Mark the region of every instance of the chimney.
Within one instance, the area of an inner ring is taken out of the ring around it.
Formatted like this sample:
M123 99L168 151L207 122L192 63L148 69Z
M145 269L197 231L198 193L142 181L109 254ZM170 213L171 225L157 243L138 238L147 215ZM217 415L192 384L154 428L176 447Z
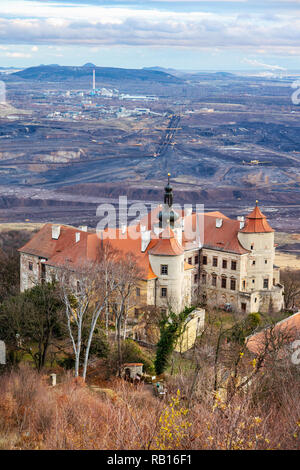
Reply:
M82 232L87 232L88 227L86 226L79 226L79 230L84 231Z
M52 239L56 239L57 240L59 238L60 234L61 226L53 225L52 228Z
M216 221L216 228L221 228L223 223L223 219L221 218L217 218Z
M145 252L150 242L151 236L151 231L142 231L141 234L141 251L144 252Z
M75 235L75 240L77 244L80 240L80 232L76 232Z
M244 228L245 224L245 220L244 216L237 216L237 219L240 223L240 230Z

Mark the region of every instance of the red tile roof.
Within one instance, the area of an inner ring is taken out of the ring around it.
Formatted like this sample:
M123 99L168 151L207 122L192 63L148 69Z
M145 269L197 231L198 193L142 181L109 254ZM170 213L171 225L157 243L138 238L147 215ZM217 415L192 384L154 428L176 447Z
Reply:
M82 231L77 228L61 225L59 239L52 239L52 224L46 224L31 240L18 251L38 256L46 259L48 265L59 266L68 265L75 268L84 262L89 260L96 261L101 246L101 242L97 234ZM187 231L183 232L182 247L175 237L173 231L169 228L164 230L158 238L151 231L151 239L145 251L141 252L141 230L139 225L126 228L125 233L120 229L106 229L103 233L103 244L108 240L112 247L122 252L125 256L130 253L134 254L143 273L142 278L146 280L158 278L151 269L148 254L167 256L177 256L183 254L184 249L188 250L191 240L186 239ZM195 241L196 216L198 219L198 225L203 228L204 241L202 240L204 247L226 252L241 254L249 253L239 244L238 235L240 228L240 221L230 219L219 211L202 214L193 214L185 217L185 230L189 225L193 230L193 236ZM247 217L246 230L253 222L257 230L261 223L265 231L272 231L258 207ZM148 229L154 229L149 225L152 219L157 223L157 215L162 206L158 206L154 211L140 222ZM216 219L222 219L221 227L216 227ZM80 232L80 241L76 242L75 236L76 232ZM180 210L181 217L184 214Z
M277 323L274 327L272 335L275 342L277 337L279 342L285 341L287 345L296 339L299 339L300 333L300 312L297 312L289 317ZM247 348L253 353L258 355L263 352L267 344L270 339L270 327L269 327L247 338Z
M198 225L200 228L200 233L203 229L203 239L202 241L204 248L208 248L228 252L240 254L248 253L249 251L243 248L238 239L238 233L240 229L240 221L230 219L220 212L212 212L203 214L198 213ZM194 212L192 215L186 218L185 227L189 224L191 229L195 232L196 230L196 215ZM191 240L186 239L185 235L183 233L183 245L187 248ZM221 227L216 227L216 219L222 219L222 223ZM195 241L196 236L194 236Z
M159 235L159 239L155 241L153 248L149 249L149 254L153 255L172 256L176 256L180 255L184 253L184 251L177 240L174 236L174 232L169 228L171 227L166 227L163 232Z
M126 228L125 233L122 233L122 229L111 229L109 228L104 231L104 238L103 243L107 242L114 248L121 251L125 255L131 253L135 255L138 265L141 269L142 273L142 279L147 280L156 279L157 277L154 273L152 269L149 261L148 252L150 248L154 246L157 240L151 240L145 252L141 252L141 243L140 230L138 226L132 226Z
M256 206L252 212L247 216L246 217L246 222L244 227L241 231L241 232L246 233L263 233L274 232L274 230L272 229L267 221L266 216L262 213L257 205Z
M81 231L77 228L68 226L60 225L60 235L57 240L52 238L52 225L56 224L47 224L42 227L40 231L34 235L32 239L28 242L21 248L18 251L38 256L42 258L50 259L54 255L62 252L66 249L76 244L75 233L80 232L81 240L86 238L89 234L86 232Z

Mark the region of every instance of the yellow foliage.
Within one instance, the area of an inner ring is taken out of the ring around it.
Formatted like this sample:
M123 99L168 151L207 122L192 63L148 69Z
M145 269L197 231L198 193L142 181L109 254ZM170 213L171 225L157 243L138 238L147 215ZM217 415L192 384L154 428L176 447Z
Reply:
M154 450L167 450L180 448L182 441L187 435L187 430L192 424L185 419L185 417L188 413L188 409L184 407L180 406L180 392L178 389L176 397L172 397L170 403L164 408L159 420L160 428L156 437L155 438L155 443Z

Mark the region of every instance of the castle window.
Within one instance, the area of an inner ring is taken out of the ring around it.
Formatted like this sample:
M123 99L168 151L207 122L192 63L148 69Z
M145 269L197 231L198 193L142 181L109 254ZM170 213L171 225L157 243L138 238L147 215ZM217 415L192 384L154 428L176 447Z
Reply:
M236 290L236 281L235 279L231 279L230 282L230 289L232 290Z
M263 283L263 287L267 289L269 288L269 279L264 279Z
M252 265L255 265L256 263L254 259L252 262Z
M224 260L223 258L222 263L222 267L223 269L227 269L227 260Z
M251 246L251 250L255 249L254 248L254 244L252 242Z
M256 283L255 282L255 279L252 279L252 284Z
M216 267L218 266L218 258L217 257L213 257L213 266Z
M189 257L188 259L188 263L191 264L192 264L192 257Z
M139 297L140 295L140 289L138 286L136 289L136 296Z
M221 287L226 289L227 283L227 279L226 277L222 277L221 280Z
M237 268L237 262L235 261L231 261L231 268L232 270L236 270Z
M246 287L246 282L244 279L242 283L243 289L247 288Z
M163 298L167 297L167 288L163 287L162 289L161 287L161 297L165 297Z
M76 283L76 289L78 294L80 292L81 284L80 286L80 282L78 279Z
M241 303L241 310L244 312L246 312L246 303Z
M206 274L202 274L202 283L205 284L206 284Z
M217 276L216 275L212 275L212 286L215 286L216 288L217 282Z
M168 265L161 265L161 275L168 275Z
M28 265L29 270L32 271L33 271L33 263L31 262L29 262Z
M194 263L196 266L199 262L199 256L197 255L195 255L194 262Z
M196 284L198 281L198 274L195 274L194 277L194 283Z
M207 265L207 256L203 256L202 261L203 265Z
M265 260L265 264L267 264L267 262L269 261Z

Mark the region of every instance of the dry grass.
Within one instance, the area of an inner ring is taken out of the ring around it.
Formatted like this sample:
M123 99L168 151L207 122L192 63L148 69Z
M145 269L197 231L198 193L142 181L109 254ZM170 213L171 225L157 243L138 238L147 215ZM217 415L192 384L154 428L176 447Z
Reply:
M294 270L299 270L300 268L300 262L299 255L294 255L289 253L285 253L277 251L275 257L275 265L279 266L282 270L288 268Z
M140 385L136 388L132 385L116 379L110 382L111 393L99 393L83 383L81 379L76 380L70 375L66 374L60 384L55 387L48 386L48 377L40 375L28 367L23 366L18 370L0 376L0 449L109 449L114 450L129 449L162 449L167 437L170 448L193 449L297 449L299 445L300 408L298 384L293 375L285 374L264 374L256 383L251 392L237 395L228 404L219 397L213 398L211 391L211 374L209 370L203 370L196 390L195 397L188 410L184 396L188 393L191 377L185 376L175 378L169 385L173 397L177 389L181 389L178 411L174 413L167 403L153 397L146 386ZM158 419L163 415L165 420L162 424ZM173 429L171 437L167 429ZM173 415L175 422L170 422Z

